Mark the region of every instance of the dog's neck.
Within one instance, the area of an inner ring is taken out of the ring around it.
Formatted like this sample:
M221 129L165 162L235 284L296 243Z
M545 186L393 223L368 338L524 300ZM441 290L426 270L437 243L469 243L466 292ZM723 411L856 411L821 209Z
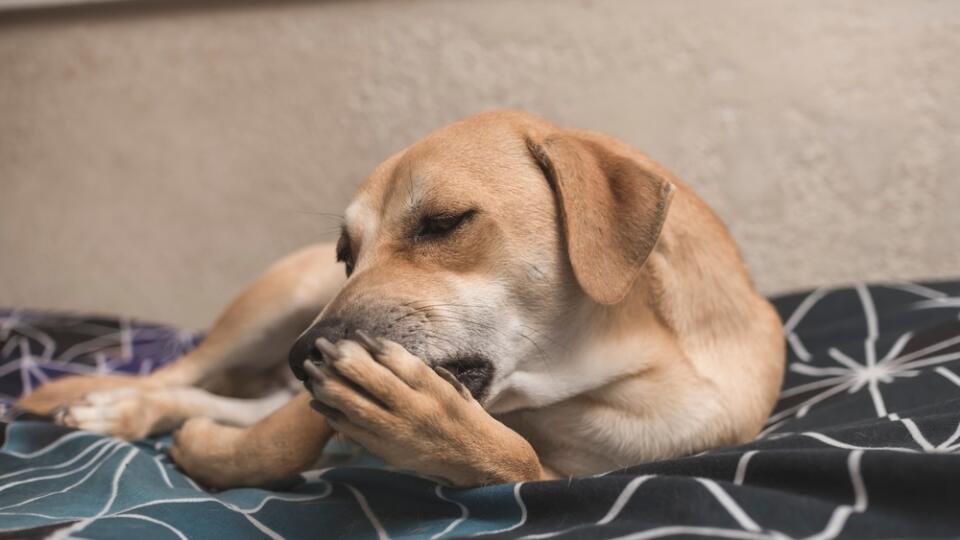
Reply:
M656 247L647 260L629 294L618 304L606 305L585 301L571 312L559 335L568 337L558 347L545 346L546 352L519 364L516 371L495 384L491 391L492 399L484 405L494 414L542 407L591 392L657 367L666 361L684 363L694 374L706 371L709 379L717 366L700 365L713 356L702 352L719 345L714 338L740 335L728 325L749 322L749 313L736 312L746 308L737 301L753 294L736 289L750 286L744 270L731 262L739 260L736 254L716 251L730 248L698 237L685 226L693 219L716 219L712 212L696 199L686 196L686 186L678 182L680 188ZM705 259L718 261L718 268L704 268L697 262ZM729 302L702 303L701 299L730 298ZM744 277L727 275L731 270L743 272Z
M539 408L583 394L614 382L643 372L652 367L650 360L662 357L671 353L663 348L672 348L674 340L661 315L656 308L658 303L650 299L657 294L658 280L645 268L631 291L624 300L615 305L606 306L585 300L571 311L555 342L541 345L542 351L518 365L518 369L493 386L491 393L494 397L484 405L491 413L500 414L520 409Z

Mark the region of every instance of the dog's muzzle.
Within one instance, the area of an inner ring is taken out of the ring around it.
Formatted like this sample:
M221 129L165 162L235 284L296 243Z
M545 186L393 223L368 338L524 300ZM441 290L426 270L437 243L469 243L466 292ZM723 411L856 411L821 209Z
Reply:
M340 319L325 320L310 328L299 337L290 350L288 357L289 367L299 380L305 381L307 376L302 367L303 362L308 359L318 363L323 363L323 354L316 348L316 341L322 337L333 343L346 339L351 339L357 329L362 330L371 336L384 337L398 343L413 354L422 358L431 366L440 366L450 371L471 393L478 400L482 400L493 378L495 368L490 359L477 355L464 355L458 354L435 360L425 358L421 350L423 344L412 342L410 332L402 336L394 336L385 329L370 325L351 324Z

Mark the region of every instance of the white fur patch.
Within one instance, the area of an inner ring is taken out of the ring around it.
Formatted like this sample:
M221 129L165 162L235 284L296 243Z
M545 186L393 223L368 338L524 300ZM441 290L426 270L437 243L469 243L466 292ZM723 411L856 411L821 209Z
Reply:
M354 234L359 234L359 238L361 245L369 244L376 236L379 220L375 212L361 199L355 199L347 208L344 214L345 222L350 232Z

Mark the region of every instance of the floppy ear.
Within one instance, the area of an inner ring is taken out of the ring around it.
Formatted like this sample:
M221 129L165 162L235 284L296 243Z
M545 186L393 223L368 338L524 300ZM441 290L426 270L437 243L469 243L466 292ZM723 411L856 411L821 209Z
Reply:
M527 145L551 186L557 198L570 261L579 284L594 301L603 304L619 303L631 289L643 265L659 238L674 190L673 184L637 160L618 154L601 142L570 134L561 133L548 136L539 141L527 137Z

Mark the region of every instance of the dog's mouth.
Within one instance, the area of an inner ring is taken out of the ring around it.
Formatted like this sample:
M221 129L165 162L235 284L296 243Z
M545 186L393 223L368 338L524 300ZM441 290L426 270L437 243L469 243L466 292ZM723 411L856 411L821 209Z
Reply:
M445 360L437 364L451 372L470 392L477 401L482 401L486 394L494 375L494 367L491 361L483 357L477 356L461 356Z

